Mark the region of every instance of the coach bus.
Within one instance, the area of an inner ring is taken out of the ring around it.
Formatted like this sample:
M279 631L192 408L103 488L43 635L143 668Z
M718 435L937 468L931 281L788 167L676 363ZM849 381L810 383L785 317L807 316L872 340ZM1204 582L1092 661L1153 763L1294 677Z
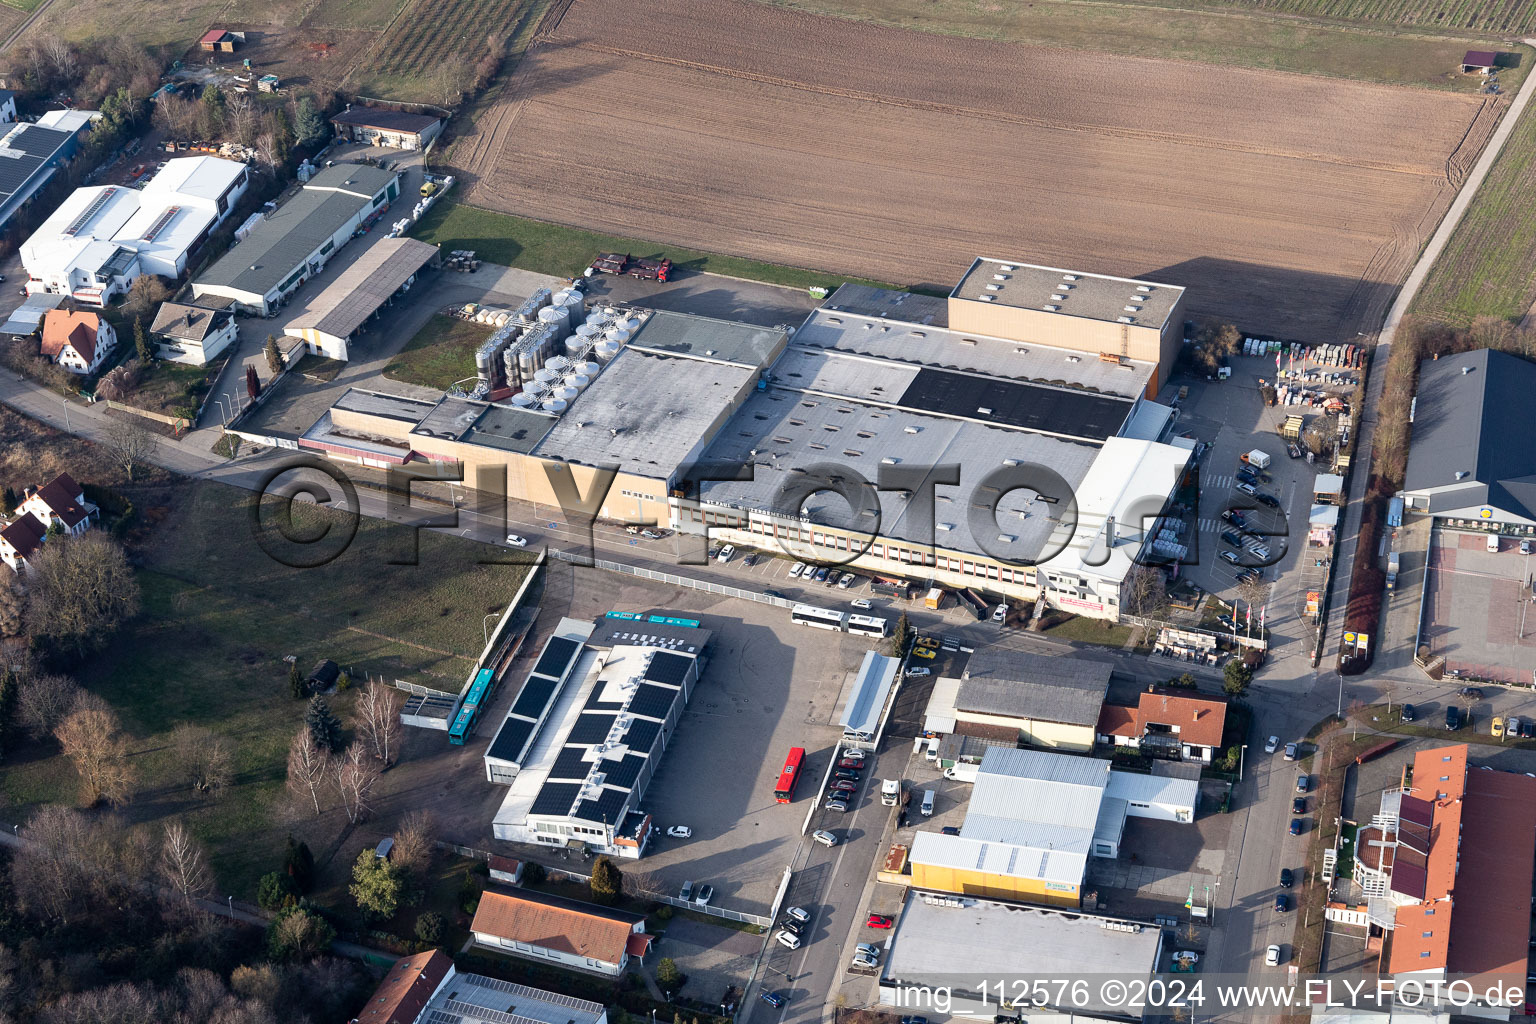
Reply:
M861 615L850 615L847 620L846 631L851 634L882 638L890 636L888 620L884 618Z
M843 631L847 617L843 612L800 604L792 608L791 619L793 623L840 632Z
M795 747L790 750L776 785L775 790L776 801L780 803L790 803L793 799L794 789L802 768L805 752L803 748Z

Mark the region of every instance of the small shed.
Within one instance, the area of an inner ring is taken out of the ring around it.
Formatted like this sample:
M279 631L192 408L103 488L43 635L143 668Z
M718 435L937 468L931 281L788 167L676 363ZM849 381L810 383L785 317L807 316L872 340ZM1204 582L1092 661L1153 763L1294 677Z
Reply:
M1329 474L1319 474L1315 477L1314 488L1314 497L1316 502L1326 504L1343 505L1343 479L1340 474Z
M1466 51L1461 67L1462 72L1468 74L1475 73L1486 75L1497 70L1499 53L1492 51Z
M1325 548L1332 547L1336 538L1340 507L1331 505L1313 505L1310 511L1308 541L1309 546Z
M489 873L492 880L512 885L520 885L524 868L524 862L518 859L499 855L492 855L489 859Z
M308 678L309 685L316 691L324 691L330 689L336 682L340 675L339 665L328 659L322 659L312 670Z
M280 77L274 74L268 74L263 76L258 80L257 85L259 92L274 93L280 88Z
M226 30L211 29L200 38L200 48L207 52L229 52L233 50L235 40L233 34Z
M375 850L375 855L376 859L388 861L391 857L394 843L393 837L386 837L379 842Z

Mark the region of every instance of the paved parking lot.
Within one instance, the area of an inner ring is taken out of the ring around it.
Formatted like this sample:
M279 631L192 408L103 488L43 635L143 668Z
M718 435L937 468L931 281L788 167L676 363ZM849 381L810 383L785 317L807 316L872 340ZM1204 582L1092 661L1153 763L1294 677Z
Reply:
M1536 569L1529 554L1520 554L1517 540L1503 538L1498 553L1487 551L1487 534L1436 528L1431 532L1424 612L1426 624L1422 639L1434 653L1445 657L1447 675L1455 673L1508 682L1530 683L1536 670L1536 615L1526 587Z

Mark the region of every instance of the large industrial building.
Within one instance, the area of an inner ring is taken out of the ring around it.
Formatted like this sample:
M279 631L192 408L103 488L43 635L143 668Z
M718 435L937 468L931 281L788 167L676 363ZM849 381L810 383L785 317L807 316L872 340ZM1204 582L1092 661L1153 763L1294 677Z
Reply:
M640 803L703 669L710 632L692 619L612 613L593 624L564 619L550 638L484 756L488 780L510 787L492 825L497 839L579 849L626 858L642 857L654 823Z
M1125 981L1148 980L1161 966L1163 931L1157 926L1119 918L1018 905L973 898L956 898L914 889L907 896L879 975L879 1003L899 1010L991 1021L1019 1011L1002 1007L998 1000L1027 994L1041 1004L1027 1012L1023 1020L1051 1019L1062 1013L1062 1020L1138 1020L1142 1014L1134 1007L1104 999L1100 985L1110 977ZM1044 991L1030 990L1025 979L1079 979L1091 979L1087 992L1073 992L1070 985L1047 985Z
M916 888L1069 907L1079 906L1089 857L1118 858L1126 818L1137 817L1192 823L1198 800L1198 772L1180 772L1177 765L1162 765L1152 776L1114 770L1108 760L1042 751L992 747L982 757L965 819L958 836L919 830L911 846L912 885Z
M1095 731L1113 671L1112 663L1068 657L1052 657L988 646L970 655L960 679L941 678L935 685L925 713L924 732L934 736L963 735L981 737L1012 745L1020 744L1076 752L1091 752L1095 743Z
M341 361L349 359L349 343L384 308L413 285L422 269L438 264L438 247L417 240L399 237L380 239L316 295L285 326L286 334L303 339L310 353Z
M46 114L35 123L22 123L11 126L0 142L0 187L0 227L4 226L14 214L50 181L59 168L73 158L78 149L80 136L99 113L91 111L57 111Z
M968 293L976 267L949 300L846 284L791 333L676 313L585 306L578 291L537 297L487 343L473 395L427 403L348 394L298 443L371 466L424 460L461 467L471 485L479 469L505 470L509 497L554 506L588 496L600 465L618 472L598 510L602 517L658 525L810 560L843 562L876 575L978 589L1112 621L1121 615L1121 588L1139 556L1177 560L1186 554L1177 522L1160 514L1186 475L1193 442L1164 443L1173 410L1148 400L1163 372L1163 340L1177 323L1181 289L1089 275L1060 275L1072 296L1042 322L1056 326L1048 341L988 336L948 326L993 303ZM1092 351L1109 291L1143 296L1144 309L1109 319L1127 330L1124 350ZM990 324L1017 334L1042 321L1021 311L1016 325ZM721 466L745 467L748 479L721 479ZM998 275L1043 270L999 263Z
M147 273L177 280L187 269L188 257L228 215L249 186L248 168L243 163L207 156L172 159L140 188L114 185L79 188L21 245L21 259L29 274L28 291L66 295L81 304L102 307L127 292L135 278Z
M357 230L377 218L400 193L400 175L371 165L339 164L320 170L296 193L257 223L248 235L193 282L193 295L199 299L211 296L233 301L239 310L252 315L271 316L305 281L321 272L335 252L349 241Z

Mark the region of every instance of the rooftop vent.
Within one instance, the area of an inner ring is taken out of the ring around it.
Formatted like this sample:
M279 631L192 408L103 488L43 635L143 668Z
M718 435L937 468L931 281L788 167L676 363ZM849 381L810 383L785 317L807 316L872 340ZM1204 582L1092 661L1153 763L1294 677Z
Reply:
M1142 308L1138 305L1127 305L1123 307L1124 311L1129 312L1139 312Z
M1019 464L1017 459L1009 458L1003 460L1002 465L1011 467L1016 466Z
M1062 283L1057 285L1057 290L1070 290L1076 287L1075 285L1066 283Z
M843 322L842 318L838 317L832 317L830 316L827 318L829 323L834 324L842 324Z
M1011 264L1005 263L1001 265L1001 269L1006 272L1011 272L1016 269L1015 265Z
M993 410L989 407L977 407L977 415L988 416L992 415Z
M1056 293L1049 297L1054 301L1063 301L1066 297L1064 294Z
M978 344L975 339L965 338L967 339L961 339L960 344L966 347L974 347Z
M995 300L995 296L988 294L983 294L978 296L978 301L991 302Z
M1134 318L1127 316L1117 316L1117 322L1124 324L1129 324L1134 323Z
M913 338L926 338L926 332L922 331L913 331L911 333Z
M1051 312L1059 311L1060 306L1053 304L1047 304L1041 307L1044 311Z
M898 464L900 460L898 457L890 456L886 456L881 459L882 464L893 465Z
M1063 280L1068 281L1075 281L1078 279L1078 275L1069 273L1065 273L1063 276Z
M1016 542L1017 538L1016 535L1000 534L998 537L998 541L1002 543L1006 543L1010 544Z
M954 524L943 522L935 524L938 531L945 532L950 532L954 530Z
M1459 481L1463 479L1468 475L1467 471L1457 471L1455 474L1455 479Z
M993 275L993 279L996 281L1004 281L1008 280L1009 276L1008 274L998 273Z
M1070 363L1077 363L1081 362L1081 357L1076 355L1068 355L1065 360Z
M904 426L904 432L910 434L915 434L920 433L921 429L920 427L913 425Z
M1025 355L1029 354L1029 349L1026 347L1016 347L1014 350L1014 354Z
M1462 366L1462 374L1465 375L1472 373L1472 367L1468 366Z
M996 292L1000 290L1002 286L995 283L988 283L985 287L988 292Z
M1137 285L1137 292L1148 293L1153 292L1153 288L1147 285Z

